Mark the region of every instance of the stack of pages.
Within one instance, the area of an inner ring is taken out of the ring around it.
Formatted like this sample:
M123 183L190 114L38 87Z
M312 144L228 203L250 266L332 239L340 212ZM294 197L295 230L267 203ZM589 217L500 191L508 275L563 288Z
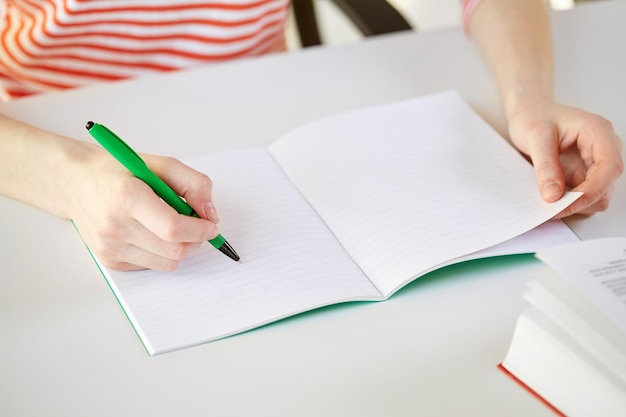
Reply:
M532 306L519 317L511 345L501 367L512 377L560 413L569 416L626 416L626 238L607 238L584 241L540 250L536 256L548 266L529 284L525 298Z

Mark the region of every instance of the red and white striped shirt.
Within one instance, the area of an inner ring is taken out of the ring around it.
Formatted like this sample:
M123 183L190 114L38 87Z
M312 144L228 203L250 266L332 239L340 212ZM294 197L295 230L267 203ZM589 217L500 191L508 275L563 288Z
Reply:
M168 1L146 0L2 0L0 6L0 98L5 100L34 93L79 86L97 82L117 80L152 73L190 67L202 63L258 55L285 49L284 29L290 0L172 0Z
M70 88L106 81L113 81L152 73L192 67L201 63L212 62L285 50L285 26L289 8L289 0L0 0L0 101L47 91ZM464 24L478 0L462 0Z

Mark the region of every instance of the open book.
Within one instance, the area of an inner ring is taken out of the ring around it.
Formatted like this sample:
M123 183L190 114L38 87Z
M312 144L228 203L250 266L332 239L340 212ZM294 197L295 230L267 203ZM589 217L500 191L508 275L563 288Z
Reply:
M101 270L150 354L178 349L236 334L301 312L336 303L363 300L383 300L414 279L438 267L472 257L489 256L489 252L475 254L520 235L547 221L579 196L571 192L556 203L546 204L539 195L532 166L453 92L446 92L333 116L302 126L274 142L269 148L237 150L199 156L185 162L212 177L215 185L214 199L221 213L220 229L242 258L240 263L233 262L207 244L182 263L177 271L169 273L151 271L125 272ZM529 236L522 252L532 252L543 246L577 238L562 224L550 226ZM503 253L519 252L520 245L512 244ZM504 254L495 247L493 254Z
M557 411L567 416L626 416L626 237L590 240L543 249L535 255L548 265L529 285L525 297L532 306L519 317L511 344L501 367L523 385Z

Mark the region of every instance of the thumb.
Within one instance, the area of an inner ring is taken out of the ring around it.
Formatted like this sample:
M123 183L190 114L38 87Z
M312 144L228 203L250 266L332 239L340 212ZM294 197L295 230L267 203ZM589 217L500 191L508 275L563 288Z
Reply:
M530 146L529 151L529 156L533 164L537 178L537 181L542 198L547 202L553 202L561 198L565 191L565 179L560 160L559 143L556 131L543 131L530 134L529 141Z

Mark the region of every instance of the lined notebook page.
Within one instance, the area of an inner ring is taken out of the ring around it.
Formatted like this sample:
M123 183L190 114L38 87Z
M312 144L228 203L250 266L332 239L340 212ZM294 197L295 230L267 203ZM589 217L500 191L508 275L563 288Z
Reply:
M571 243L580 242L578 236L561 220L550 220L522 234L498 244L451 260L443 263L432 269L436 269L444 266L471 260L508 255L523 254L530 254L551 247Z
M381 299L380 295L345 252L311 208L289 182L264 148L214 154L186 161L191 166L210 175L214 182L214 200L220 212L222 233L241 256L241 263L234 262L207 243L171 273L151 271L125 272L107 271L101 267L129 318L150 354L158 353L201 343L244 331L284 317L325 305L348 300Z
M386 297L415 277L448 261L497 244L521 234L548 220L572 202L578 195L571 194L552 204L545 204L539 195L532 167L453 91L330 117L299 128L272 144L270 150L292 181L305 196L359 266Z
M501 243L456 259L449 262L450 264L474 259L485 258L505 255L534 253L549 247L561 245L580 241L579 237L561 220L550 220L520 235Z

